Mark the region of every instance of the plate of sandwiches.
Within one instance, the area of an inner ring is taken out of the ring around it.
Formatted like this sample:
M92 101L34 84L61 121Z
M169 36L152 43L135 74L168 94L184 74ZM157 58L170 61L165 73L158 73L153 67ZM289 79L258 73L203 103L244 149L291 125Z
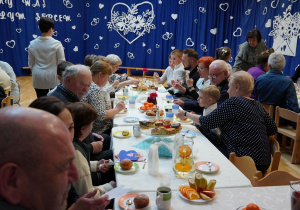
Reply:
M180 133L180 132L182 128L180 123L172 122L170 120L166 119L153 119L149 120L139 121L139 124L142 132L147 135L156 136L175 135L176 133Z

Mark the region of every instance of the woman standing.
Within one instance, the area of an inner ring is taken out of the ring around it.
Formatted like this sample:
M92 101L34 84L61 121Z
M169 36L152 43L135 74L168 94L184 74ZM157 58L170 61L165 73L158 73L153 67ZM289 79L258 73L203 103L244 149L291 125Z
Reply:
M56 40L52 37L54 30L55 23L51 18L45 17L41 17L39 24L39 28L42 34L43 35L30 42L28 49L28 64L32 71L32 83L38 97L44 96L52 89L59 84L57 77L57 66L60 62L65 60L64 50L62 45L60 41Z

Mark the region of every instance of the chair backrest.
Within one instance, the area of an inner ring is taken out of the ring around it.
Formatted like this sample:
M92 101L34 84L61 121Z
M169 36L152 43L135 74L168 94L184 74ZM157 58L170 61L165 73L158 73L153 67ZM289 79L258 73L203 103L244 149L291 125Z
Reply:
M1 103L1 108L7 106L13 105L13 100L12 96L8 96L2 100Z
M282 118L283 118L290 121L297 123L296 130L296 135L295 139L300 139L300 114L297 113L287 109L277 106L276 109L275 118L275 122L277 127L281 127L279 125L279 119Z
M269 114L272 119L274 119L274 106L273 105L263 104L265 103L260 103Z
M277 140L272 136L269 137L269 142L271 150L272 158L272 162L270 168L271 173L273 171L278 170L280 159L281 157L280 146Z
M295 177L287 172L283 171L277 171L279 170L271 172L263 178L261 179L257 179L259 178L255 177L255 187L270 186L274 186L289 185L290 183L290 181L295 181L300 180L299 178Z
M260 179L261 177L262 179L262 172L257 170L255 164L255 163L251 157L247 156L240 157L236 157L236 154L233 152L231 152L229 158L230 161L246 176L251 182L252 186L254 186L255 182L254 178L257 177Z

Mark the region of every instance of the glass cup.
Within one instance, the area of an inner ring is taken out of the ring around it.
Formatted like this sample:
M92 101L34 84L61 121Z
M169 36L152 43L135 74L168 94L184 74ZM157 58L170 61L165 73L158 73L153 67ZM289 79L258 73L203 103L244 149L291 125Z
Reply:
M172 112L175 114L177 114L179 110L179 106L177 105L172 105Z
M172 123L174 118L174 113L172 112L166 112L165 115L166 115L166 119L169 119Z
M167 210L171 207L172 191L169 187L163 186L162 187L158 187L156 193L156 201L157 209L160 210Z
M173 98L172 95L166 95L166 100L168 103L172 101Z

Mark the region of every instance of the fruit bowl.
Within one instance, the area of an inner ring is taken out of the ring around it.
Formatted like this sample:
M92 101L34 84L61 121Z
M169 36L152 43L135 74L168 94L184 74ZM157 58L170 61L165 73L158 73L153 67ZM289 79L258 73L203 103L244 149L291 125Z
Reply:
M256 210L267 210L265 208L259 207L258 206L254 204L255 205L253 208L253 206L250 208L248 209L250 209L253 210L251 209ZM250 205L249 203L248 205L244 205L237 208L237 210L247 210L247 206Z
M178 195L184 200L188 202L191 202L197 204L207 203L212 201L213 200L215 199L213 198L209 200L205 200L201 199L190 200L185 197L179 192L178 191Z

